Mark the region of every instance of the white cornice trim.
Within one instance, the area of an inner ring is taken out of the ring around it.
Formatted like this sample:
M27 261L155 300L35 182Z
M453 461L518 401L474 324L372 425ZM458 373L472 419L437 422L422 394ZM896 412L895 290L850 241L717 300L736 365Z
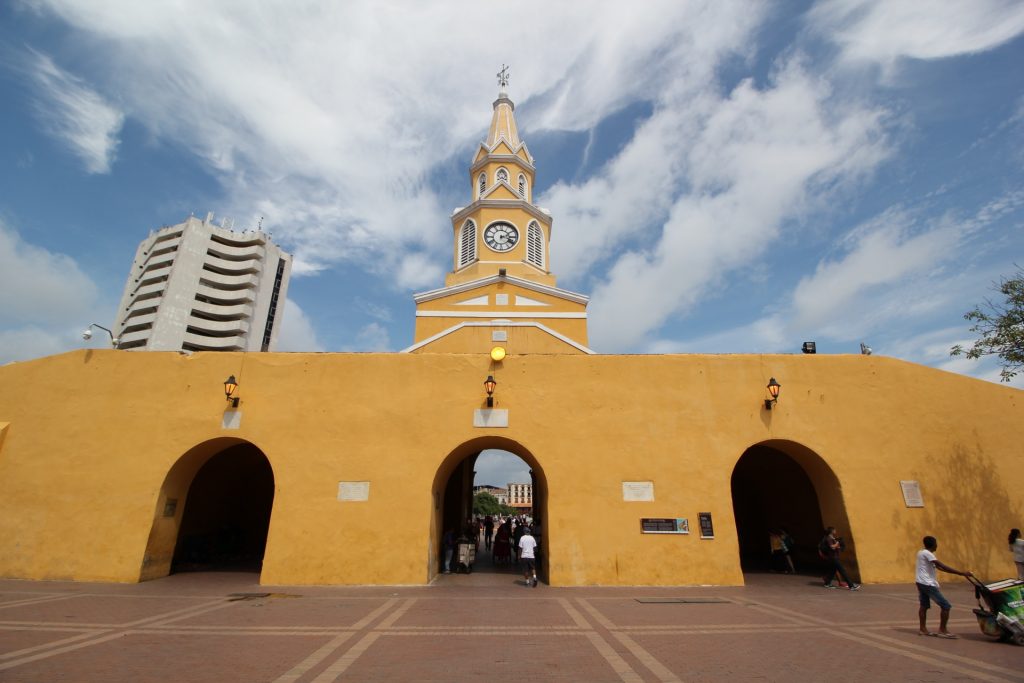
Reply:
M536 170L532 163L527 161L516 155L512 154L488 154L472 164L470 168L470 173L475 173L481 168L491 163L513 163L529 171L535 175Z
M551 313L529 312L485 311L428 311L416 311L416 317L440 317L463 318L492 318L496 315L500 315L510 319L517 318L569 319L587 319L587 312L569 312Z
M498 188L502 186L508 189L511 193L517 197L519 197L518 191L512 187L510 183L505 181L497 181L486 190L485 190L484 194L479 197L480 200L486 200L490 194L491 194ZM521 198L518 200L491 200L494 201L526 201Z
M451 218L453 225L460 228L462 221L484 206L491 208L498 208L521 209L535 218L547 227L549 241L553 233L552 216L540 208L523 199L478 199L471 204L456 211ZM514 194L518 195L517 191L513 190Z
M464 322L442 331L424 340L404 349L399 353L408 353L421 348L435 341L466 327L534 327L562 341L586 354L595 355L594 351L584 346L540 323L534 322L517 322L497 320L486 322Z
M585 306L589 303L589 296L511 276L495 275L451 286L414 294L414 302L418 304L446 296L465 292L480 288L502 281L536 292L552 296L581 304Z
M500 133L493 146L488 147L485 141L480 143L480 148L482 148L488 156L508 156L506 155L494 155L493 152L503 140L506 144L512 150L514 156L521 150L525 150L529 163L533 164L534 158L527 148L525 141L521 140L517 146L513 146L511 142Z

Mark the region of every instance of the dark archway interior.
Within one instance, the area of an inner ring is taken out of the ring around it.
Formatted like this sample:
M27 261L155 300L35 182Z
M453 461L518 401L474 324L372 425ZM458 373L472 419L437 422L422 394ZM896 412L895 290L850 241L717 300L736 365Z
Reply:
M268 461L261 451L251 444L240 444L228 448L213 456L198 470L189 488L171 569L172 572L195 571L260 571L265 549L274 494L274 476Z
M793 558L798 573L818 573L821 564L817 554L817 544L823 535L822 515L814 485L802 467L785 453L767 446L756 446L747 450L737 463L731 481L733 505L739 542L741 566L744 571L765 571L782 568L773 566L768 532L774 528L785 528L796 542Z

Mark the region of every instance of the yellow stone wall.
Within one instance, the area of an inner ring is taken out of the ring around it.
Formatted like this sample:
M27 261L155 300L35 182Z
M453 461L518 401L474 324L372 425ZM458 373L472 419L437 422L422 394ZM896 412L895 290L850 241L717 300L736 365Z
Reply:
M534 469L546 501L543 533L552 585L742 584L730 490L732 468L748 447L767 442L792 454L816 483L825 518L846 517L865 582L910 582L915 550L926 532L940 537L940 559L991 578L1013 574L1005 540L1009 527L1021 525L1024 509L1023 392L879 356L787 355L682 355L678 356L512 355L496 367L485 354L424 354L144 353L86 350L0 367L0 577L130 582L161 575L176 521L159 518L167 495L183 489L204 458L239 439L258 446L272 464L276 490L261 582L268 584L422 584L436 574L439 525L435 496L459 462L487 447L519 453ZM509 410L508 428L473 428L473 411L484 406L482 381L490 373L497 379L496 408ZM687 517L696 533L686 536L640 535L640 517ZM241 427L223 430L223 380L231 373L239 379ZM622 481L654 481L655 502L623 502ZM339 481L371 481L367 502L338 502ZM897 483L904 478L920 480L925 508L906 509ZM696 532L698 511L713 512L717 537L703 541ZM773 375L783 386L777 407L766 412L764 386ZM832 474L839 487L826 492Z

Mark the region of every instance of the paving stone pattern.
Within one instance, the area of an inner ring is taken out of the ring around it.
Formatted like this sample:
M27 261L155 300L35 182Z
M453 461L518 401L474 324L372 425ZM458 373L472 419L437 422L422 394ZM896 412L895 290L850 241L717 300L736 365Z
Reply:
M952 581L943 588L955 606L950 626L958 641L917 636L917 603L914 585L872 585L859 592L823 589L814 577L751 574L746 587L610 588L529 588L513 572L442 576L429 587L317 587L259 586L256 574L183 574L135 585L0 581L0 682L97 682L326 683L330 681L439 681L498 680L628 682L653 681L1024 681L1024 648L983 637L971 612L976 603L969 585ZM680 602L680 598L717 600L721 602ZM937 628L938 612L932 609L930 625Z

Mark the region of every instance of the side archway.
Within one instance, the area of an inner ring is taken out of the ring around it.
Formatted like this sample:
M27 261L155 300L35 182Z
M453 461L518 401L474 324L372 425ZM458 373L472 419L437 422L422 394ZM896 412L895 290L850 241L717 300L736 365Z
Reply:
M160 490L140 574L140 580L154 579L179 571L237 570L258 572L261 568L269 527L275 489L273 469L261 450L250 442L233 438L216 438L195 446L180 457L168 471Z
M756 444L745 451L734 466L731 483L734 517L736 521L740 563L743 571L766 571L773 568L769 534L772 529L784 528L797 543L793 553L798 573L816 573L823 567L816 550L826 526L834 526L847 544L842 560L852 575L857 576L856 548L847 513L839 480L832 469L822 457L802 444L786 440L770 440Z
M503 437L489 436L467 441L454 448L439 465L432 483L430 524L427 566L427 581L432 580L441 570L441 543L445 528L460 529L472 512L474 469L477 458L484 450L499 450L511 453L524 461L530 468L533 493L533 517L539 543L538 572L542 580L547 580L548 559L552 541L548 533L547 504L548 487L545 475L536 457L527 449L517 442Z

